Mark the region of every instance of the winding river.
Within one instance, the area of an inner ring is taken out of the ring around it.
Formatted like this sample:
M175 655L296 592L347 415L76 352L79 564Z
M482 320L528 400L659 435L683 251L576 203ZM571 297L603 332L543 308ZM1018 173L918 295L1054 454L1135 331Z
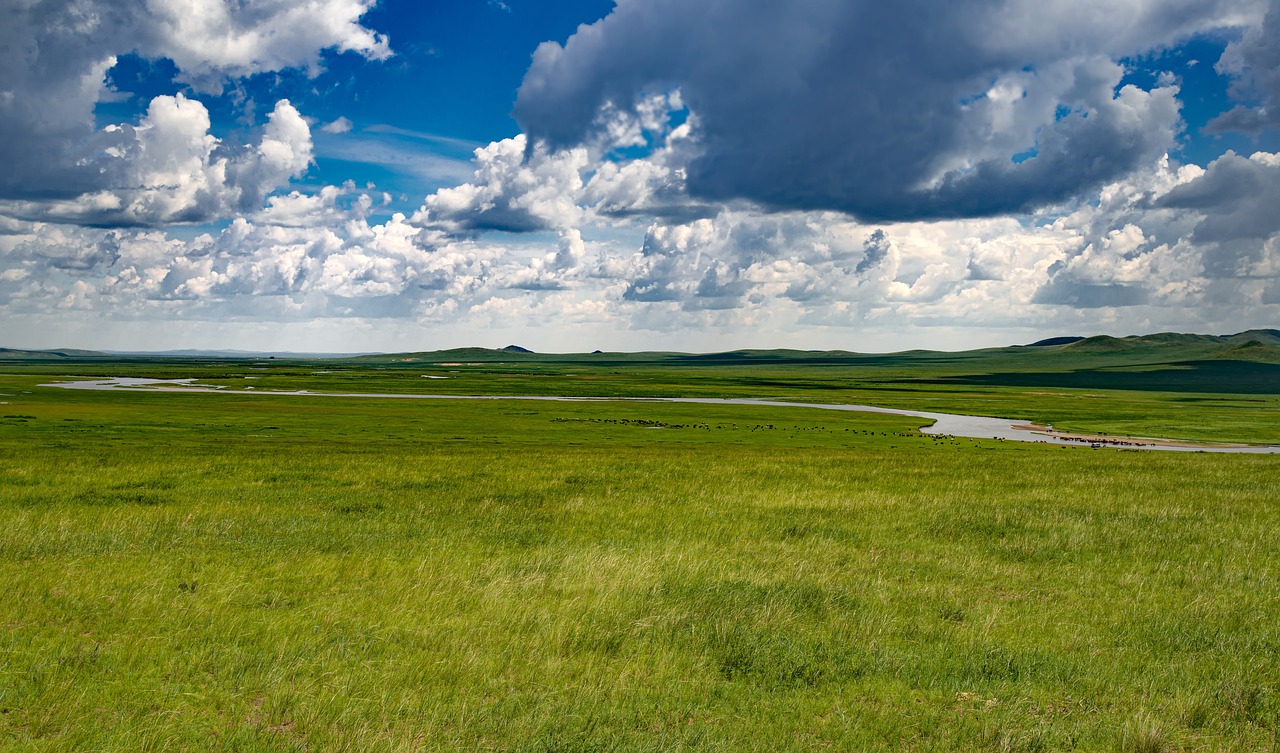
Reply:
M286 396L437 400L523 400L569 402L653 402L797 408L886 414L925 419L934 423L921 429L926 434L982 439L990 439L1083 447L1193 452L1280 454L1280 446L1204 445L1149 439L1098 437L1057 433L1042 427L1029 426L1027 421L968 415L898 409L864 405L791 402L745 398L648 398L537 396L408 394L404 393L343 393L339 392L231 390L196 386L193 379L110 378L40 385L77 390L225 394L243 396Z

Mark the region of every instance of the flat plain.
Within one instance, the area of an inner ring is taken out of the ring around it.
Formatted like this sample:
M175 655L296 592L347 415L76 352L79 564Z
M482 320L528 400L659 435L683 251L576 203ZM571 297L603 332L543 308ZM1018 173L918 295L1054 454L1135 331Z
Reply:
M537 751L720 750L1278 750L1280 740L1280 456L1116 451L928 436L913 418L802 409L630 402L420 401L263 395L271 390L508 395L712 396L857 403L1027 418L1066 429L1202 441L1280 443L1280 362L1264 337L1234 343L1094 341L1051 348L889 356L755 352L710 356L599 354L561 357L474 350L335 361L12 356L0 370L0 746L13 750L504 750ZM67 391L41 385L78 376L193 378L229 394Z

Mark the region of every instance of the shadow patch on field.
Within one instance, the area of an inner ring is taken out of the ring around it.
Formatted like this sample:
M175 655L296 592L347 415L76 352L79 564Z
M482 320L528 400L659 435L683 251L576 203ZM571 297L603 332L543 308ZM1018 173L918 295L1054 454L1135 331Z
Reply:
M1073 513L1067 508L1060 509L1056 517L1050 518L1034 511L1018 510L996 510L974 507L952 509L939 513L924 529L939 541L971 547L1001 561L1028 564L1042 564L1075 562L1105 546L1112 553L1129 547L1131 543L1102 538L1100 524L1090 519L1087 513Z
M1280 365L1245 361L1222 360L1171 363L1154 370L1088 370L1046 373L1026 372L1016 373L1006 372L914 380L914 384L967 385L1055 388L1105 389L1171 392L1259 394L1280 394Z
M848 545L861 545L865 538L865 532L853 526L856 521L850 519L846 510L793 506L785 506L763 513L766 517L764 524L767 531L778 540L789 543L802 544L805 540L822 539L841 542Z
M1194 701L1184 712L1183 721L1189 728L1198 730L1207 728L1224 727L1241 723L1261 727L1280 723L1280 700L1274 690L1255 683L1240 680L1230 682L1213 693Z
M720 676L727 681L744 682L770 689L815 687L834 682L846 682L863 676L871 665L865 651L842 641L799 633L747 627L736 623L720 622L713 628L707 640L707 649Z
M107 488L82 490L71 499L76 504L94 506L108 506L131 505L154 506L167 504L173 501L173 495L168 492L175 486L173 482L163 480L151 482L134 482L118 484Z
M662 596L678 603L692 605L700 619L742 619L759 612L768 613L784 609L798 616L822 617L833 612L851 613L858 611L860 604L855 594L827 589L811 583L789 582L754 583L742 580L701 581L695 582L668 580L661 585Z

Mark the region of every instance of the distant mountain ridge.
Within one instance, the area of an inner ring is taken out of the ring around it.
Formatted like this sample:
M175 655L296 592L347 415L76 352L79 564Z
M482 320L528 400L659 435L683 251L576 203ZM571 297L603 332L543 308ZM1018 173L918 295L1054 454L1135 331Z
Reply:
M242 360L270 358L297 359L332 358L346 358L369 355L369 352L351 353L315 353L280 351L250 351L231 349L219 350L185 349L162 351L100 351L64 348L43 350L0 348L0 360L110 359L139 357L144 358L185 358L231 360Z
M1139 351L1170 351L1185 350L1188 354L1200 357L1221 357L1229 352L1241 355L1263 356L1265 360L1271 360L1270 349L1280 349L1280 330L1270 329L1253 329L1230 335L1221 336L1175 333L1162 333L1118 338L1104 335L1085 338L1058 347L1064 352L1083 354L1100 354ZM1252 346L1242 350L1241 346Z
M1131 334L1127 337L1112 337L1102 333L1092 337L1054 339L1076 339L1069 345L1085 350L1128 350L1135 347L1150 346L1185 346L1185 344L1243 344L1249 342L1258 342L1280 347L1280 329L1249 329L1233 334L1186 334L1175 332L1162 332L1154 334Z
M1066 345L1081 341L1087 338L1080 336L1065 336L1063 337L1055 337L1042 340L1029 344L1025 347L1049 347L1062 345Z
M28 350L20 349L0 348L0 360L16 360L20 359L41 360L59 360L83 358L97 358L109 356L108 354L96 351L72 349Z
M1241 345L1251 342L1280 347L1280 329L1252 329L1234 334L1221 336L1177 333L1160 333L1119 337L1100 335L1089 337L1056 337L1032 343L1027 347L1068 346L1083 350L1099 350L1110 351L1131 349L1144 346L1160 345L1234 344Z
M356 357L247 354L122 354L69 349L45 351L0 349L0 365L48 373L78 370L82 373L121 366L139 372L184 375L212 365L231 370L259 367L268 361L287 370L322 368L335 371L368 369L413 372L461 372L536 375L583 370L598 374L628 367L714 377L716 369L740 376L749 373L763 384L787 383L812 369L814 374L841 375L854 384L867 374L895 375L906 382L1046 388L1116 389L1280 395L1280 329L1253 329L1225 336L1165 333L1125 337L1053 337L1035 343L955 352L915 350L884 354L788 349L748 349L706 354L670 352L601 352L569 354L537 353L516 345L502 348L458 348L428 352L365 355Z
M889 354L863 354L842 350L746 349L715 353L646 352L603 352L599 350L578 354L538 353L519 346L510 345L500 349L480 348L458 348L436 351L363 356L361 360L389 360L406 363L536 361L554 362L565 359L649 360L666 359L685 363L722 364L747 364L785 361L795 363L831 363L843 360L860 360L900 357L923 360L1007 351L1011 354L1033 348L1047 358L1055 354L1090 355L1127 354L1138 356L1149 355L1156 360L1176 360L1178 350L1185 350L1187 359L1232 358L1280 363L1280 329L1252 329L1229 335L1208 335L1169 333L1115 337L1105 335L1091 336L1061 336L1044 339L1031 344L953 352L916 349Z
M1014 357L1018 352L1054 361L1069 357L1102 358L1105 362L1117 359L1141 363L1221 359L1280 363L1280 329L1252 329L1229 335L1205 335L1168 332L1120 337L1106 335L1049 337L1029 344L958 352L913 350L889 354L861 354L843 350L745 349L719 353L627 352L567 354L538 353L515 344L498 349L471 347L434 351L379 354L338 354L236 351L232 350L176 350L161 352L110 352L75 349L32 350L0 348L0 361L38 361L107 360L124 358L249 360L267 358L309 360L321 359L410 364L454 363L545 362L582 359L593 362L607 360L625 362L663 360L694 364L813 363L834 364L843 361L866 362L885 359L934 360L941 358L961 358L1005 352Z

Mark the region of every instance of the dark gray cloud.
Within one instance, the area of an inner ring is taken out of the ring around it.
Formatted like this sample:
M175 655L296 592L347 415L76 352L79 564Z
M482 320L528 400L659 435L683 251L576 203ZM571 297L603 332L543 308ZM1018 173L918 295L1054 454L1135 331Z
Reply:
M1174 188L1156 202L1158 208L1190 209L1204 214L1192 233L1192 239L1200 244L1243 239L1264 239L1280 231L1280 159L1261 152L1253 158L1247 158L1229 151L1209 165L1203 176Z
M1217 70L1237 77L1231 92L1237 98L1254 104L1242 104L1210 121L1205 130L1211 134L1234 130L1257 134L1262 130L1280 128L1280 0L1271 0L1263 25L1247 30L1242 39L1230 45L1217 66Z
M122 7L105 7L97 14L69 2L7 3L0 10L0 71L4 71L0 94L0 160L7 168L0 172L0 197L44 198L73 196L96 186L93 169L76 163L82 156L75 148L92 134L92 108L102 89L106 70L114 63L112 52L128 53L129 49L112 49L107 39L96 39L99 32L123 26L127 15Z
M974 281L1000 281L1004 277L997 272L989 270L987 266L975 258L970 258L967 267L967 280Z
M1175 187L1155 202L1157 208L1183 211L1199 219L1187 239L1199 249L1205 275L1213 278L1249 277L1258 268L1270 268L1266 256L1274 256L1274 239L1280 232L1280 155L1259 152L1247 159L1230 151L1210 164L1203 175Z
M996 215L1061 201L1123 175L1159 155L1172 144L1180 122L1174 88L1116 90L1124 71L1116 61L1222 25L1256 23L1262 14L1258 2L1186 0L1094 6L1083 12L1073 3L983 0L965 3L804 0L800 2L687 0L621 0L611 16L581 29L564 45L542 44L520 90L514 114L531 137L557 149L594 140L602 110L629 108L652 92L678 88L695 117L696 154L687 167L688 193L701 200L747 199L774 209L830 209L873 221Z
M879 265L889 254L891 250L891 243L882 229L878 229L868 237L864 245L865 256L857 265L854 271L856 275L861 275Z
M710 265L694 290L694 296L685 302L685 308L692 310L724 310L741 308L741 300L750 290L750 283L740 278L740 270L734 270L722 264Z
M1088 309L1135 306L1146 303L1149 298L1149 292L1141 286L1129 284L1111 283L1100 284L1080 281L1073 279L1068 274L1061 274L1037 290L1030 302L1038 304L1061 305L1076 308Z
M61 228L51 227L38 237L32 237L17 245L15 251L19 257L36 261L52 270L100 273L108 269L120 260L120 236L116 233L106 233L88 243L78 234L65 232Z

